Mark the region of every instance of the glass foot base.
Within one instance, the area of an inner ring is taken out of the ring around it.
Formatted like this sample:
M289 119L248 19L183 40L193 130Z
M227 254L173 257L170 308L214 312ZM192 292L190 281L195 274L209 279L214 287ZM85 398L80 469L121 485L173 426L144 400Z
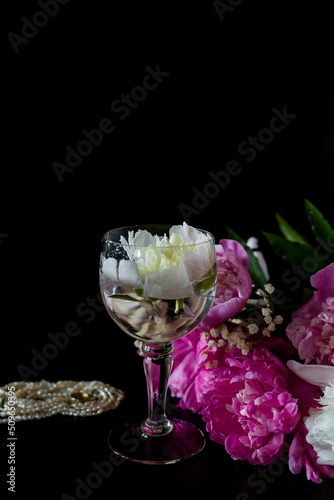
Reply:
M111 431L108 437L108 443L110 448L117 454L131 461L154 465L176 463L182 460L192 457L201 451L205 445L205 439L202 431L192 424L183 420L175 419L169 420L173 425L173 429L167 434L162 436L152 437L146 435L142 433L140 424L138 425L127 423L120 424Z

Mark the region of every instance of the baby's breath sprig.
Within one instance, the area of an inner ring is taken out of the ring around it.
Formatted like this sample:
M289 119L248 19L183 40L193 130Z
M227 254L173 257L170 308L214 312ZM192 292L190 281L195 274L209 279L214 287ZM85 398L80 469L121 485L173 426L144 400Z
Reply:
M203 332L202 337L208 341L208 347L213 348L222 349L227 352L236 347L240 349L243 355L247 355L264 337L270 337L272 332L276 330L276 325L283 323L283 317L280 315L275 315L270 306L269 296L275 291L274 286L269 283L264 286L264 291L258 291L256 301L252 300L248 305L237 317L219 324L216 328L212 328L209 332Z
M258 293L261 298L254 305L254 311L259 312L261 309L261 313L258 317L260 321L253 321L249 323L248 328L249 332L253 334L261 332L262 336L266 337L270 337L271 333L276 330L276 325L283 323L283 317L280 315L275 315L272 310L270 304L269 300L267 295L260 290ZM274 286L268 282L264 287L265 292L270 296L275 290Z

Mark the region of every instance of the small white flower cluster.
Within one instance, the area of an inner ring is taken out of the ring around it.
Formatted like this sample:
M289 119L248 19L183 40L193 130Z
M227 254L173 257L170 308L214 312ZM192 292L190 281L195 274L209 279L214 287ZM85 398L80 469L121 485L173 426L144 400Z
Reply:
M280 315L276 315L272 316L273 312L267 299L265 295L261 294L264 301L265 301L266 307L261 307L261 314L262 316L261 321L268 325L260 329L257 323L252 322L247 327L250 334L255 334L261 331L262 336L270 337L271 333L276 330L276 325L282 324L284 318ZM264 286L265 291L269 294L272 294L275 290L274 286L269 283Z
M236 347L240 349L242 354L247 355L255 345L259 343L264 337L270 337L271 333L276 330L276 325L283 323L283 317L280 315L274 315L267 297L261 292L261 298L254 305L252 312L256 311L256 320L254 320L254 314L251 314L251 318L246 316L242 319L235 318L221 324L207 332L202 332L202 338L206 340L209 348L221 348L227 352ZM269 294L273 293L275 288L269 283L264 286L265 291ZM208 362L205 366L208 370L214 368L213 363Z
M241 326L233 324L232 322L221 323L217 328L213 328L208 332L203 332L202 337L208 341L208 347L213 348L222 348L227 352L236 347L240 349L242 353L246 355L249 353L252 346L252 342L246 342L250 335L246 333Z
M265 291L269 293L270 294L272 294L275 290L274 286L272 284L268 283L264 285L264 287Z

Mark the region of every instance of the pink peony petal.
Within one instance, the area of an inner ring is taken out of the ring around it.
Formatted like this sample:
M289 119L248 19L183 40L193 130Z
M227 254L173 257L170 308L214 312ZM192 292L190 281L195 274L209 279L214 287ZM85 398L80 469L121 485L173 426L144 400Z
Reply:
M310 300L293 313L291 323L287 326L286 331L287 336L298 350L299 357L307 364L312 363L315 361L319 364L327 365L334 364L334 268L334 263L317 272L317 273L310 278L312 285L317 288Z
M310 279L311 285L315 288L319 290L326 289L328 295L334 296L334 263L332 263L320 270L314 275Z
M217 277L216 295L211 308L209 312L202 322L202 326L206 329L217 326L219 324L232 318L243 309L252 291L252 281L248 271L249 263L247 254L243 247L237 242L233 240L224 239L220 241L220 245L216 245Z

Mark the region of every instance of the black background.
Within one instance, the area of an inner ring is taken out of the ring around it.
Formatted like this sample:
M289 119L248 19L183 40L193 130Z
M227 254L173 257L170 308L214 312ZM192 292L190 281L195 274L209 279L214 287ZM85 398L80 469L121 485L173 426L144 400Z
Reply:
M75 420L63 417L17 424L17 464L16 497L60 499L63 493L76 497L77 477L85 482L94 469L92 463L109 459L106 436L113 425L130 416L136 419L146 415L146 389L141 363L131 339L119 331L98 302L98 261L102 234L111 228L138 223L182 223L184 217L179 205L193 207L195 192L203 194L212 172L220 173L231 159L239 162L240 172L188 217L189 224L211 231L217 240L226 236L226 225L245 238L264 230L278 233L274 215L277 211L310 237L302 200L307 197L331 220L333 180L333 93L332 56L333 40L329 10L321 3L243 0L220 16L212 1L176 2L69 1L25 43L19 43L16 52L7 34L22 35L23 17L44 24L37 1L3 1L2 56L2 141L0 251L1 269L1 385L23 378L17 366L31 367L32 348L41 353L49 341L48 333L62 332L69 321L77 323L80 333L38 372L29 376L29 380L101 380L125 391L125 397L118 409L94 418ZM189 491L216 492L232 500L267 498L277 491L289 498L328 499L333 488L329 479L319 485L306 481L305 472L293 477L285 463L277 476L273 470L257 485L259 468L232 460L221 447L209 441L206 450L193 461L174 466L152 467L126 463L114 467L114 472L86 497L110 499L121 486L122 493L155 495L183 488ZM83 138L82 130L94 130L103 118L111 119L116 128L72 170L58 179L51 163L65 163L67 145L75 149ZM296 116L250 161L237 147L269 125L274 108ZM165 73L160 83L124 118L110 109L113 102L142 83L149 67ZM7 428L1 427L1 491L7 492L4 476L7 471L6 440ZM281 277L282 269L271 253L274 276ZM203 425L200 419L186 412L184 417Z

